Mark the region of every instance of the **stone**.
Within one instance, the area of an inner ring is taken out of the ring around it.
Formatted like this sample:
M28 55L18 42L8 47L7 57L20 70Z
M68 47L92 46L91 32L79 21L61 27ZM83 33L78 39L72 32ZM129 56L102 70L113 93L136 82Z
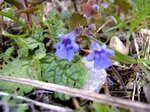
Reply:
M93 92L97 92L98 93L103 86L107 79L107 74L105 70L106 69L102 69L98 70L95 68L94 67L94 61L92 62L87 61L86 58L87 57L83 57L82 61L85 65L88 73L89 75L82 88L80 89L89 91Z

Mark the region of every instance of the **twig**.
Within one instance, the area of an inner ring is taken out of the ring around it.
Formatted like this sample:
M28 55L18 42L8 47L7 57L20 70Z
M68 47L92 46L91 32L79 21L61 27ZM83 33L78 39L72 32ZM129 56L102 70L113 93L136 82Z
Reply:
M106 81L104 89L104 93L107 95L111 95L110 94L108 86L108 83Z
M30 27L32 27L32 19L30 14L26 13L28 22ZM25 7L28 8L29 6L28 5L28 1L26 0L24 0Z
M75 109L79 109L80 107L79 103L76 98L72 98L73 106L74 104Z
M76 4L76 0L72 0L73 5L76 13L77 11L78 13L77 5Z
M134 83L132 96L132 101L134 101L134 97L136 92L137 86L137 82L139 75L139 73L136 73L136 77Z
M137 101L131 102L133 101L118 98L102 94L95 93L83 90L81 90L74 88L67 87L63 86L50 83L43 82L35 80L28 79L22 78L17 78L9 76L2 76L1 74L0 79L1 80L6 81L19 83L29 85L34 87L48 90L52 91L59 92L70 95L75 97L79 97L90 100L104 104L111 105L119 107L122 107L128 109L132 109L137 110L143 112L150 112L150 104L146 104L139 102L135 102Z
M127 90L124 82L121 76L116 69L112 66L112 68L115 73L115 74L119 79L126 93L127 93Z
M48 104L43 103L33 100L30 99L25 97L20 96L12 95L9 94L4 92L0 92L0 96L11 96L15 99L20 99L29 103L31 103L37 106L39 106L43 108L52 110L56 111L65 112L72 112L72 110L68 108L65 108L61 107Z

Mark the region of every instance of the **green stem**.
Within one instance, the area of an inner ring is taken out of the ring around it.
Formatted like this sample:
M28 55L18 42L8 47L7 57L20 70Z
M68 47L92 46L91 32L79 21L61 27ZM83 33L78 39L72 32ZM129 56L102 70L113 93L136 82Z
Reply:
M9 37L13 39L18 38L16 37L22 38L27 37L29 35L29 31L26 31L26 33L19 35L14 35L9 33L5 31L1 33L3 34L1 35L7 36L5 37Z
M27 31L25 30L29 29L27 25L26 25L16 17L12 15L9 13L0 11L0 15L3 16L4 16L13 20L21 26L22 26L24 31Z

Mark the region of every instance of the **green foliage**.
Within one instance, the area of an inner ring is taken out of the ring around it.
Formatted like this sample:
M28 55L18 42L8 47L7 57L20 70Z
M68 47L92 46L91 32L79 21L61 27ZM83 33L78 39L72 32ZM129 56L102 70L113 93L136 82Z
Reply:
M2 34L14 40L15 46L11 47L4 53L2 55L4 62L1 69L0 68L0 73L1 75L17 77L32 79L37 80L42 80L58 84L67 86L80 88L82 85L87 75L87 73L79 57L80 56L77 56L71 61L57 59L57 58L51 55L47 55L45 46L43 42L45 38L46 37L47 37L54 42L57 38L59 33L63 33L67 31L66 30L64 26L65 25L60 19L57 15L51 15L51 17L45 21L45 23L48 28L49 29L44 29L39 25L33 25L31 32L32 32L30 36L29 37L29 32L24 33L26 34L18 35L13 35L6 32ZM13 83L1 81L0 84L0 88L9 92L14 93L20 94L22 95L31 91L34 88L17 83ZM55 93L55 97L58 97L63 100L67 100L71 97L63 94L61 94ZM18 57L14 58L15 55L18 55ZM50 36L45 36L45 34L49 35ZM42 76L41 74L42 71Z
M33 54L39 59L43 58L46 54L45 52L46 52L45 46L42 42L44 38L43 33L43 28L42 30L41 26L37 25L35 27L35 24L32 28L32 32L30 36L31 37L25 38L27 37L29 32L24 33L26 34L18 35L13 35L6 32L5 32L2 34L8 37L9 37L14 40L15 44L17 44L18 50L17 48L18 52L19 57L20 56L27 57L31 54Z
M71 87L80 88L82 85L84 81L87 76L87 73L84 65L81 61L79 57L80 56L75 56L75 57L72 61L62 60L58 59L51 55L47 55L46 57L41 60L42 67L42 76L44 80L44 81L48 81L48 82L57 84ZM70 99L70 96L62 94L55 93L55 97L59 97L62 100L66 100Z
M132 0L131 3L132 1L133 9L133 13L135 13L139 12L145 8L145 6L146 6L150 5L150 0Z
M84 25L83 26L87 25L87 21L85 17L82 15L78 13L73 13L67 20L66 22L70 29L73 29L80 25Z
M12 20L13 20L22 27L23 27L23 29L25 32L28 28L28 26L26 25L15 16L12 16L14 15L7 12L1 11L0 10L0 15L3 16L4 16L11 19Z
M46 36L50 39L54 39L59 36L57 35L59 34L64 34L67 30L65 28L65 24L64 23L56 13L54 13L56 14L52 13L49 18L45 21L45 23L48 28L49 29L45 30L48 34Z
M142 8L143 9L134 14L134 16L132 18L130 24L131 22L131 28L130 26L129 32L132 33L138 25L146 19L147 19L148 15L150 11L150 6L149 8L150 4L150 2L148 6L147 4L146 6Z
M129 112L127 110L118 108L112 107L105 105L97 103L93 103L92 106L95 110L95 112Z
M13 59L11 60L13 61L8 61L4 63L3 64L1 69L0 70L0 74L4 76L10 76L15 77L26 78L36 80L41 80L41 69L39 63L36 59L26 58L15 58ZM14 93L21 95L23 95L24 93L28 93L34 88L26 85L15 83L3 81L0 81L0 87L1 89L9 92Z
M0 75L17 77L24 78L32 79L37 80L41 80L41 68L40 64L39 59L43 58L46 54L45 52L46 52L44 45L42 42L43 40L43 31L40 26L36 25L38 26L33 26L32 31L32 33L30 37L26 38L27 34L20 35L13 35L8 33L4 33L5 35L13 39L15 43L18 46L11 47L7 49L5 53L2 54L3 61L4 61L2 65L1 64ZM0 84L0 88L4 90L9 92L18 94L22 95L29 92L34 88L32 87L16 83L1 81ZM18 55L18 57L14 58L14 55ZM17 50L17 54L16 52Z

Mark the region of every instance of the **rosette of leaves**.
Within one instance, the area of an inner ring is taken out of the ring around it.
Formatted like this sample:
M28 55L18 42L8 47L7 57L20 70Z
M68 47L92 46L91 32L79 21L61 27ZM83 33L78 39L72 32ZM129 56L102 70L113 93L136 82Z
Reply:
M75 56L73 60L70 61L66 60L61 60L55 57L50 54L41 60L42 68L42 74L43 80L48 82L57 84L71 87L80 88L83 84L83 83L87 76L87 72L84 65L81 61L79 56ZM54 95L55 98L60 98L62 100L69 100L70 98L70 96L64 94L56 93Z

